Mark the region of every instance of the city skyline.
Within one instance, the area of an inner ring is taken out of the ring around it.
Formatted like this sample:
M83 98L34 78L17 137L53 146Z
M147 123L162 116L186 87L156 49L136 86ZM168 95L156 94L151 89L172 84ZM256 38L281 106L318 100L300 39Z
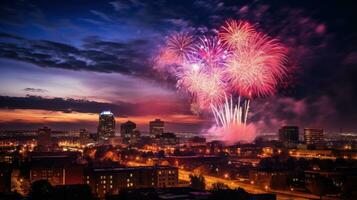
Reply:
M269 36L279 39L289 50L287 68L290 76L280 84L277 93L272 96L258 99L252 102L249 119L257 128L259 132L277 132L281 125L295 125L300 127L323 128L328 132L357 131L355 123L357 110L353 100L356 99L356 70L355 28L352 21L355 14L352 6L346 3L314 1L287 2L240 2L214 1L207 3L200 1L184 1L179 3L160 1L156 2L132 1L125 3L117 1L87 1L81 6L73 6L68 2L50 4L45 1L26 1L16 2L8 1L1 6L0 23L0 129L36 129L45 125L58 130L78 130L85 127L95 132L98 125L98 114L104 110L110 110L116 115L116 121L120 124L129 120L137 123L139 129L148 130L149 121L159 118L165 121L165 129L177 132L199 132L210 127L213 122L212 116L197 116L191 112L189 95L176 91L173 78L167 77L158 77L151 69L151 58L155 55L155 51L164 41L165 36L174 31L192 31L213 33L228 18L247 20Z

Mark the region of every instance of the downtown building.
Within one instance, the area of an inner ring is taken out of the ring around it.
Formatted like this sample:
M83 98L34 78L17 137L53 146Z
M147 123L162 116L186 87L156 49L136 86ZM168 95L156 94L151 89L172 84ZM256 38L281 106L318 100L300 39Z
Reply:
M47 180L52 186L60 185L83 184L83 165L77 164L76 161L80 154L76 152L30 152L27 157L28 162L29 166L29 179L30 183L40 180Z
M291 148L295 146L296 146L299 141L299 128L296 126L284 126L279 129L279 141L286 147Z
M136 125L135 123L131 121L127 121L127 122L121 124L120 128L120 132L122 140L123 143L126 144L134 145L138 143L140 138L140 133L137 129L136 131Z
M115 135L115 117L113 113L109 111L104 111L100 113L99 118L99 122L97 136L98 139L102 139L107 140Z
M42 152L47 152L52 150L51 130L51 129L47 127L43 127L43 128L38 129L37 134L37 149L35 150Z
M159 135L163 133L164 133L164 121L162 121L159 119L155 119L154 121L150 121L149 124L149 132L151 137L156 137L154 136Z
M311 128L305 128L304 131L304 139L306 144L309 149L323 149L325 146L324 135L324 131L323 129Z
M118 194L121 190L126 189L151 188L163 188L176 187L178 184L178 170L176 167L164 166L151 166L147 167L128 167L106 168L90 168L84 171L84 183L89 185L94 193L100 197L104 197L107 193L109 195Z

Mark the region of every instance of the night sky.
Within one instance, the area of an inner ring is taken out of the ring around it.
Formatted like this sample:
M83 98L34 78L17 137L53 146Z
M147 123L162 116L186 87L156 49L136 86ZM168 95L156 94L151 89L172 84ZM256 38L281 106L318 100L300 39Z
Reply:
M321 127L330 132L339 131L357 131L357 24L357 7L350 1L331 1L297 0L271 1L173 0L169 1L159 0L152 1L128 0L115 1L93 0L52 1L6 0L0 4L0 129L36 129L44 125L60 130L88 128L92 131L96 129L99 111L108 110L113 111L119 123L128 120L138 123L140 129L145 130L150 119L161 118L167 121L168 129L174 131L193 131L198 132L212 123L211 118L195 116L190 111L190 98L176 90L172 80L165 80L152 69L152 59L167 35L174 31L190 31L199 34L216 32L220 25L227 19L237 19L248 20L260 30L278 39L289 49L288 76L279 87L277 94L273 96L254 100L249 118L258 127L258 132L275 132L282 125L297 125L301 127Z

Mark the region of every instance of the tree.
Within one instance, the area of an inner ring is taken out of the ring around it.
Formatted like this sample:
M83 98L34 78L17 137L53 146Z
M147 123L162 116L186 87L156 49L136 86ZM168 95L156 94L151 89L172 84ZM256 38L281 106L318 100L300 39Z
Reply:
M28 199L31 200L49 200L53 199L53 193L54 189L50 183L46 180L39 180L32 183L30 193L29 192Z
M311 193L317 195L322 199L322 196L333 193L337 191L337 187L332 183L331 179L328 178L323 176L318 175L318 176L309 183L308 182L307 187Z
M203 176L201 175L190 175L190 184L191 188L199 190L204 190L205 188L205 180Z

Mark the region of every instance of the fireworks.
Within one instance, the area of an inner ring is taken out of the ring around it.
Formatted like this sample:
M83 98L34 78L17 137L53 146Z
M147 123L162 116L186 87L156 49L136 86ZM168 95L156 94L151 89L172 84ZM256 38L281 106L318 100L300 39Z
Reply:
M174 33L168 37L163 48L161 48L159 53L157 57L155 59L155 69L161 72L167 72L172 74L176 74L177 72L177 67L182 66L188 58L191 53L193 50L193 36L188 33Z
M233 124L239 124L237 125L245 124L246 120L245 115L245 111L247 111L247 108L242 108L244 107L240 105L241 103L240 97L238 100L238 103L236 104L233 103L232 97L231 96L229 101L225 95L225 103L219 106L211 105L212 109L216 122L218 122L217 125L224 127L228 127Z
M209 37L202 36L204 37L200 37L199 42L196 44L194 49L190 57L191 62L201 63L202 64L206 66L210 69L212 69L216 67L222 66L222 65L227 57L228 53L228 51L217 37Z
M194 96L196 100L198 105L201 109L208 108L211 104L215 105L221 103L224 97L225 91L225 83L221 80L223 79L223 75L222 71L217 70L207 71L200 65L195 63L188 66L190 69L181 70L182 72L177 74L178 78L177 86L187 91Z
M220 33L219 31L219 36L222 41L231 48L235 49L239 49L242 44L246 44L246 42L255 32L254 28L250 23L242 21L236 20L228 20L221 28Z
M184 62L188 57L191 52L192 52L193 48L193 36L188 33L176 33L168 37L166 46L168 51L171 53L182 62Z
M230 83L232 89L237 90L240 95L250 98L256 96L265 96L273 94L278 82L285 74L285 69L284 65L286 58L286 50L275 40L263 34L255 34L247 41L247 45L236 50L233 53L229 58L226 63L225 76Z
M285 76L286 50L278 41L256 30L250 23L236 20L228 20L220 29L218 36L201 36L195 39L194 36L186 33L176 33L168 37L164 47L161 50L156 63L174 75L177 79L177 87L181 90L187 91L193 97L192 108L195 112L202 110L206 111L210 109L216 121L217 126L215 130L220 133L234 134L238 130L242 136L244 131L251 136L248 137L254 136L255 129L251 125L247 125L247 121L250 104L250 100L255 97L272 95L274 93L280 80ZM234 101L232 96L239 96L238 101ZM231 134L228 138L234 138Z

